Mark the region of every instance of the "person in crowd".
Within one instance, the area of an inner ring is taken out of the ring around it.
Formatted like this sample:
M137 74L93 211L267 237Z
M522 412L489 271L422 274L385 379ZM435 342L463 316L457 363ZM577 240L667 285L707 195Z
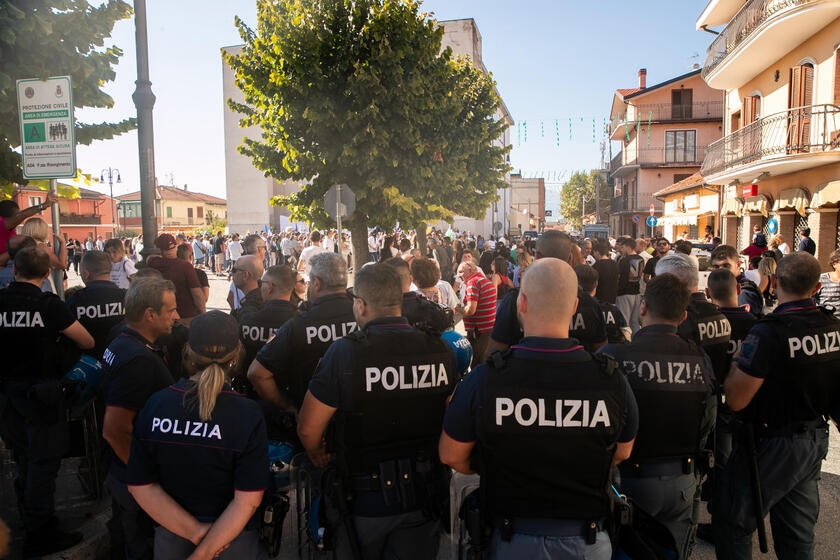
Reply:
M66 305L74 316L94 338L95 346L89 353L100 362L109 341L110 330L123 321L126 290L111 282L113 261L106 252L92 251L84 254L81 263L81 275L85 286L66 299Z
M8 259L6 247L8 240L16 235L16 228L29 218L43 212L48 209L59 200L56 194L50 193L46 193L44 202L31 206L28 208L21 210L16 202L10 199L0 201L0 267L5 266Z
M193 265L201 288L204 296L205 308L209 298L210 292L209 281L206 272L193 263L195 262L192 245L187 243L178 244L176 251L176 257L185 261Z
M196 268L202 267L205 262L205 248L202 239L200 235L196 235L191 243L192 253L194 259L193 263Z
M319 231L316 230L311 233L310 238L311 245L303 249L300 255L297 266L297 271L303 271L305 278L309 276L311 267L310 260L316 255L327 251L320 245L321 235Z
M175 238L170 234L165 233L158 236L155 241L155 245L161 252L160 256L149 261L148 266L159 270L164 278L171 281L174 285L178 309L179 321L188 327L190 319L205 311L205 297L193 265L177 257L177 244Z
M581 255L583 259L584 264L592 266L596 261L592 254L593 244L591 239L585 238L580 244Z
M465 287L464 304L456 308L455 312L463 317L464 325L467 332L467 337L473 350L473 365L480 363L484 358L494 327L497 302L496 288L490 280L482 274L472 261L464 261L458 267L457 275Z
M25 248L38 246L35 240L28 236L24 235L17 235L8 240L7 246L7 254L8 258L6 267L0 268L0 289L8 287L11 283L15 281L14 274L14 258L19 251ZM41 288L43 292L48 292L52 293L52 285L49 279L45 278L42 283Z
M618 239L616 245L621 255L618 262L618 285L615 304L620 310L634 334L640 327L639 314L641 303L641 282L643 274L644 260L636 253L636 243L634 239L627 237Z
M646 261L643 273L644 282L649 282L655 275L655 268L659 259L669 254L671 247L670 242L665 237L660 237L654 240L654 254Z
M497 300L502 300L507 293L514 288L513 283L508 274L508 261L502 257L496 257L493 261L491 267L491 274L490 278L497 291Z
M153 394L136 416L126 477L129 492L143 510L158 523L154 538L154 558L242 558L267 559L268 555L260 541L257 528L249 524L261 502L264 490L268 484L268 444L265 421L257 403L230 390L230 381L239 364L241 344L236 319L220 311L211 311L198 316L190 323L189 340L185 352L189 377ZM165 430L161 427L173 423L194 427L190 431Z
M268 249L265 240L258 235L254 234L248 234L242 242L242 256L255 255L260 261L264 262L267 254ZM242 305L243 298L245 297L245 292L236 287L233 276L233 266L230 271L231 275L229 290L227 296L227 302L232 311L237 311ZM258 275L255 280L259 278Z
M761 278L760 274L758 270L758 266L761 260L760 256L749 257L748 265L748 269L744 273L745 278L751 281L757 285L755 286L759 286Z
M815 300L818 305L832 308L836 317L840 320L840 248L830 255L828 264L831 270L820 275L819 282L819 288L814 297Z
M437 336L411 327L401 312L403 298L400 278L394 267L376 264L364 267L356 274L353 290L353 314L361 330L335 341L321 360L311 380L299 415L298 434L308 457L315 467L325 467L329 461L324 438L330 421L334 418L335 429L331 444L335 449L335 465L345 492L353 492L355 499L348 504L351 524L355 530L358 553L352 553L351 538L341 529L336 536L336 557L428 559L436 557L440 541L441 518L449 514L439 497L448 493L448 476L438 457L437 445L447 401L458 380L455 355L448 343ZM384 372L394 367L400 370L412 368L431 371L435 381L420 385L389 390ZM378 380L374 372L383 372Z
M630 340L631 336L631 331L622 314L614 304L610 304L606 302L598 302L598 306L603 317L603 321L607 337L607 343L613 344L622 343ZM573 268L578 278L579 288L581 292L590 298L594 298L597 291L598 277L598 271L591 266L583 264ZM581 297L579 294L579 302L578 307L580 308ZM575 317L573 315L573 325Z
M772 307L776 301L774 282L777 266L776 260L771 257L762 257L758 265L758 271L760 278L758 286L764 298L765 307Z
M225 246L224 239L222 231L218 231L216 235L212 240L212 242L214 269L217 276L221 276L224 262Z
M117 238L110 238L104 244L104 251L110 259L111 264L110 281L120 288L127 289L130 281L133 278L137 271L131 260L126 257L124 246L121 240Z
M442 244L434 237L429 240L429 245L431 256L437 264L440 271L440 275L443 280L449 282L452 278L453 255L447 250L446 246Z
M41 217L33 217L26 221L21 228L21 235L25 235L34 239L38 245L46 251L50 258L50 267L54 270L60 270L65 276L66 251L66 247L61 238L56 235L51 234L49 225ZM51 292L56 293L55 286L52 286ZM51 276L48 281L53 282L53 278Z
M240 309L233 310L232 315L238 318L239 314L244 311L257 311L262 308L263 302L259 283L264 273L263 261L258 255L249 254L240 257L233 266L232 273L232 278L236 288L246 295L241 299Z
M770 240L769 245L769 249L773 251L777 254L777 261L786 255L790 253L790 249L788 245L784 240L784 237L780 234L775 234Z
M749 258L760 256L763 252L767 250L767 243L766 236L762 233L758 232L753 236L753 240L746 248L741 251L741 254L745 255Z
M720 245L713 250L710 256L710 265L713 270L721 268L728 270L735 275L740 287L740 292L738 298L738 304L741 306L748 306L747 310L756 315L761 316L764 304L763 297L757 286L752 282L746 278L740 269L740 264L738 252L734 247L727 245Z
M611 514L610 479L613 467L631 455L638 425L638 411L631 387L610 358L599 361L568 336L575 307L578 279L564 259L540 258L530 267L517 296L517 310L525 336L505 354L493 354L494 358L475 367L459 384L445 413L439 445L440 460L460 473L471 474L477 469L480 475L481 515L492 527L486 547L490 558L580 558L609 560L613 553L605 523ZM581 400L594 414L587 427L573 430L558 429L569 395ZM523 415L514 411L536 410L536 395L546 402L546 417L539 422L525 421ZM481 462L470 461L477 448ZM571 240L564 239L566 257Z
M617 262L611 258L611 248L609 242L604 239L600 239L593 245L593 255L596 261L593 267L598 273L599 278L596 296L598 301L612 304L616 303L618 288L619 271Z
M427 299L419 293L412 289L413 281L409 265L406 261L399 257L394 257L382 263L392 268L396 271L400 279L403 292L402 314L412 326L433 332L441 333L454 327L453 312L441 304Z
M712 226L706 225L705 230L704 236L701 242L705 244L712 244L714 237Z
M517 290L520 286L522 276L534 259L524 248L521 247L516 249L516 264L513 275L513 284Z
M6 359L0 375L0 434L5 446L12 451L16 467L15 487L19 514L24 533L23 556L27 558L50 554L72 547L82 540L82 534L60 529L55 516L55 500L56 480L69 437L60 379L67 373L57 353L57 339L62 335L77 349L88 350L94 347L94 339L55 294L42 292L41 287L51 268L49 254L39 246L21 248L14 256L14 282L0 292L0 349Z
M797 246L797 250L811 254L812 256L815 255L816 250L816 246L814 240L810 236L811 232L810 228L803 228L799 236L799 241Z

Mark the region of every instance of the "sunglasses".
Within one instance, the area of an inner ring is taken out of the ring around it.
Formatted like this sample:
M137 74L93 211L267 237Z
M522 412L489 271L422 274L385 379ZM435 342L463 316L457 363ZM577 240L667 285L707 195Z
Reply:
M232 268L231 269L231 274L235 274L237 272L246 272L246 270L239 268L234 267Z
M258 279L257 282L259 288L262 288L262 286L266 285L270 286L274 284L268 280Z

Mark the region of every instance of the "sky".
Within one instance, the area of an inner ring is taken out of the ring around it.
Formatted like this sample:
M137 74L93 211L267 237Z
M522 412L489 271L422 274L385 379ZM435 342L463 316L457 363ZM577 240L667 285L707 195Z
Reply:
M511 165L524 176L547 178L547 208L557 208L560 183L575 171L599 166L604 119L608 119L614 89L636 87L638 68L646 67L648 86L690 71L695 63L702 65L712 35L694 30L694 21L706 5L702 0L671 2L644 0L630 3L613 0L519 0L426 0L421 8L440 20L474 18L482 36L484 64L494 77L499 92L517 124L511 129ZM234 24L235 16L256 27L255 0L147 0L150 79L157 99L154 109L155 171L160 184L188 185L191 190L225 197L223 115L221 47L242 43ZM137 114L131 98L136 77L134 18L116 23L111 38L125 52L116 68L116 80L103 88L115 99L113 109L76 110L76 119L86 122L116 121ZM136 131L110 140L77 147L77 166L98 177L103 168L118 168L123 183L114 185L114 196L140 189ZM88 187L107 193L107 184Z

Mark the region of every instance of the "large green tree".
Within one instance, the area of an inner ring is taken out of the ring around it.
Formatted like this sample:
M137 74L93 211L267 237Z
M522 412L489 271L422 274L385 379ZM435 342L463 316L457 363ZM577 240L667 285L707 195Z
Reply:
M132 10L129 4L121 0L109 0L96 7L89 5L87 0L1 0L0 5L0 134L0 198L11 193L12 183L23 183L20 154L14 151L20 144L15 81L24 78L45 78L55 75L70 75L72 79L74 107L112 108L115 101L101 88L116 77L114 68L123 52L118 46L104 47L105 41L110 35L115 22L130 17ZM115 123L93 123L75 122L75 142L87 145L94 140L110 138L136 128L136 120L132 118Z
M612 187L605 181L602 173L597 170L575 172L562 187L561 193L560 210L564 217L576 228L582 228L582 215L590 214L596 210L596 193L599 198L600 208L603 209L609 202L612 195ZM586 211L582 214L582 210Z
M504 183L506 149L494 142L503 134L506 124L493 118L499 104L492 80L466 59L453 57L450 49L441 50L442 29L419 10L419 2L412 0L276 0L258 3L258 25L254 31L236 19L245 45L241 55L227 57L246 100L244 104L229 102L231 109L243 114L242 127L259 126L263 135L257 140L245 139L240 151L251 158L255 166L278 180L292 179L306 182L300 193L272 201L290 207L293 217L323 225L329 223L323 209L322 196L333 183L347 183L356 194L357 210L349 224L356 254L366 254L367 226L391 227L398 221L405 227L425 226L426 220L452 220L456 214L481 217Z

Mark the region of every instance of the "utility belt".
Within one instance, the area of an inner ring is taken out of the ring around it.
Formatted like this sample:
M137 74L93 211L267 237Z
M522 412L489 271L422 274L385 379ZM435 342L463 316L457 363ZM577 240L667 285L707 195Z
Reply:
M635 478L687 475L700 473L705 474L714 469L714 453L710 450L701 450L696 457L692 456L645 461L636 463L628 461L621 463L619 467L622 477Z
M818 431L825 429L828 425L825 419L820 418L815 420L794 422L781 426L768 426L764 424L755 424L755 434L758 441L771 438L782 437L814 437Z
M583 537L587 539L587 543L594 544L598 531L606 530L608 525L606 520L591 521L541 518L506 518L499 516L492 521L491 527L498 531L503 541L509 542L514 533L536 536L551 537Z
M384 461L379 463L377 471L367 475L347 477L348 490L361 499L363 494L379 494L385 507L390 508L398 506L405 512L422 509L429 510L431 516L439 518L445 514L443 503L448 495L448 483L443 466L434 459L410 459L404 458Z

